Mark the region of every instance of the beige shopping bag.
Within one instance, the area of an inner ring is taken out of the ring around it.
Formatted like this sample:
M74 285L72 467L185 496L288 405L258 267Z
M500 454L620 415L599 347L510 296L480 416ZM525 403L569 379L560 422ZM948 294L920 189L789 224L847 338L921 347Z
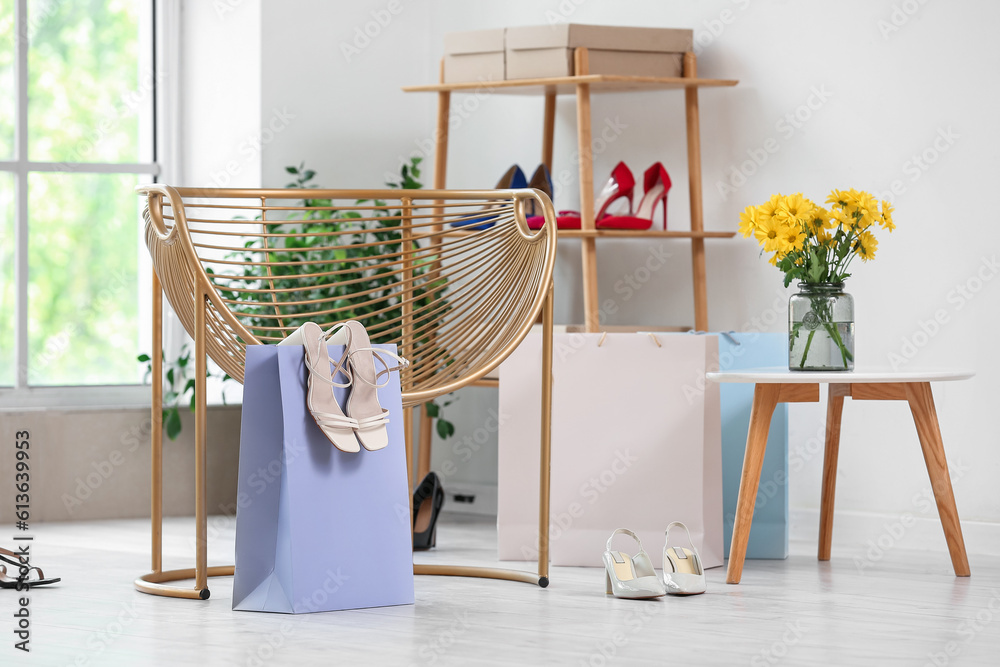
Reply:
M606 540L615 528L628 527L639 535L655 566L660 567L665 528L672 521L683 521L689 528L706 568L723 564L721 448L719 385L703 382L707 363L718 356L715 336L627 334L558 334L554 335L550 536L551 564L561 566L601 566ZM533 332L501 367L498 498L499 559L531 561L537 557L537 499L541 337Z

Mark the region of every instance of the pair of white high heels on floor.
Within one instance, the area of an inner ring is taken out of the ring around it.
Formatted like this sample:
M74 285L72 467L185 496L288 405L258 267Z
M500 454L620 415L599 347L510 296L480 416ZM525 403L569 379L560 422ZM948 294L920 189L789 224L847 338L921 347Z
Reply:
M335 325L324 332L317 323L307 322L278 345L300 345L304 347L304 358L308 373L307 408L322 432L338 450L350 453L360 452L361 446L370 451L376 451L388 446L388 411L381 408L376 391L387 384L389 372L405 368L410 364L407 360L390 352L373 348L365 327L359 322L352 320ZM346 350L335 364L329 357L328 344L344 344ZM352 389L343 409L338 402L333 391L334 387ZM387 356L395 359L398 365L390 367L386 360ZM384 369L376 372L376 360ZM337 382L338 375L344 377L347 382ZM386 381L378 382L382 376L386 376Z
M622 528L615 530L609 538L603 558L606 570L606 593L622 598L634 599L657 598L668 594L679 595L694 595L706 592L706 581L700 557L686 525L680 522L673 522L666 528L663 555L663 580L658 577L637 535L630 530ZM628 535L634 539L639 547L638 553L633 556L611 549L611 540L618 534ZM690 545L690 549L669 545L669 532L675 526L683 527Z

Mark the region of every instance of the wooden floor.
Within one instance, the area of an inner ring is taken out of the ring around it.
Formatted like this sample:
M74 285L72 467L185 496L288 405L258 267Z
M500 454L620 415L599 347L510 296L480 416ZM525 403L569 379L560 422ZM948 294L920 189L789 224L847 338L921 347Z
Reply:
M61 586L31 592L32 653L28 656L13 649L14 591L0 589L0 665L543 665L811 665L1000 665L1000 557L971 557L972 578L954 578L942 538L934 552L891 550L860 572L854 558L865 559L864 547L851 552L835 543L833 561L817 563L813 545L793 545L794 556L785 561L747 561L741 585L725 585L725 568L710 569L707 595L641 602L605 597L602 569L554 568L548 590L513 582L437 577L416 578L416 605L296 616L231 611L231 578L212 580L212 598L206 602L159 598L134 592L131 579L148 568L148 524L137 521L43 524L34 531L36 562L64 580ZM493 563L495 558L495 529L492 522L448 517L439 530L437 551L416 556L420 562ZM190 520L169 520L166 567L188 566L182 557L191 550ZM212 519L211 561L222 565L232 555L232 520ZM11 527L0 527L0 535L12 535Z

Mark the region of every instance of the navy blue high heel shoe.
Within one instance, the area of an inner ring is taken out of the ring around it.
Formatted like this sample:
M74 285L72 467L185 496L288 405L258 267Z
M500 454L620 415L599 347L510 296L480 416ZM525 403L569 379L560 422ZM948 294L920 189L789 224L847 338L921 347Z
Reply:
M498 182L494 189L523 189L528 187L528 182L523 172L517 164L511 166ZM493 226L496 215L485 215L471 219L453 222L450 224L454 227L471 227L477 230L483 230ZM487 207L484 211L487 211L489 207Z

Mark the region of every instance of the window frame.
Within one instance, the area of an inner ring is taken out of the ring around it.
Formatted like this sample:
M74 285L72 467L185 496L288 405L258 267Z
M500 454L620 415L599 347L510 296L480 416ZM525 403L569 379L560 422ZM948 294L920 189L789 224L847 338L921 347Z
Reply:
M29 268L28 263L28 180L31 173L124 174L148 175L155 183L162 172L158 151L161 109L158 90L163 73L158 57L158 0L148 0L150 59L152 73L151 90L151 161L130 163L80 163L32 161L28 159L28 64L30 25L28 13L28 0L15 0L14 75L16 98L14 149L13 160L0 160L0 173L12 173L14 177L14 235L15 245L14 278L15 287L14 330L15 377L13 386L0 386L0 410L21 408L102 406L107 407L126 407L149 406L150 386L141 384L32 386L28 384L29 357L28 310Z

